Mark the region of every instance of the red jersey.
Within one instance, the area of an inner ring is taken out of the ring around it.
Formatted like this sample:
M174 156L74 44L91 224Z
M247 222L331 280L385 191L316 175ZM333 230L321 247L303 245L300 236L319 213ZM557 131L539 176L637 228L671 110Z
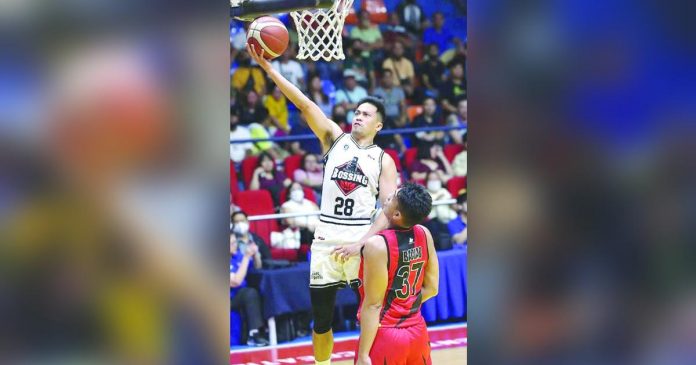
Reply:
M409 327L423 322L420 310L422 299L421 291L425 269L429 259L429 255L426 235L423 226L416 225L409 230L384 230L377 234L385 239L388 251L387 265L388 269L388 282L380 318L380 327ZM361 260L359 271L359 279L363 283L363 267L364 261ZM361 284L359 288L361 299L361 305L364 298L364 288ZM360 312L358 312L358 320L360 320Z

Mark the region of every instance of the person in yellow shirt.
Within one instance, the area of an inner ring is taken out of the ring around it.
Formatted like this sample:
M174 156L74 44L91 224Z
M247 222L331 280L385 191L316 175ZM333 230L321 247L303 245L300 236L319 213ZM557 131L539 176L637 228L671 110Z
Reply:
M404 44L398 41L393 44L392 55L383 62L382 67L384 69L388 69L392 71L393 85L402 87L407 95L412 95L415 83L415 73L413 63L408 58L404 57Z
M263 105L268 109L270 119L274 126L287 133L288 133L290 129L288 123L288 111L287 102L285 97L277 86L275 86L271 94L264 97Z
M255 90L257 94L262 95L265 93L266 87L266 81L263 73L257 66L252 66L250 56L245 52L239 52L238 57L239 66L233 73L231 79L231 85L234 90L241 92L246 92L252 89Z

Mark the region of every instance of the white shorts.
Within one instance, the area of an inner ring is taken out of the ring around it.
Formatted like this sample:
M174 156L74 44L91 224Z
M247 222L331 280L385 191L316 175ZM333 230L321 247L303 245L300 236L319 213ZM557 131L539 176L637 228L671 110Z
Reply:
M335 255L331 254L335 245L327 245L322 242L317 244L316 240L311 247L310 272L310 288L319 288L335 286L344 287L349 284L355 287L359 284L358 275L360 263L360 256L355 256L351 257L344 263L335 260Z

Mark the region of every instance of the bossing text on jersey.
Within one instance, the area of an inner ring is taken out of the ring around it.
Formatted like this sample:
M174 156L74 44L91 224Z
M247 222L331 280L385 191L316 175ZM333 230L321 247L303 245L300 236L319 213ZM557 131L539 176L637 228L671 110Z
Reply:
M368 183L368 179L363 172L357 162L358 158L356 156L350 161L334 168L331 175L331 180L335 181L337 185L344 195L347 195L354 191L361 186L367 187Z

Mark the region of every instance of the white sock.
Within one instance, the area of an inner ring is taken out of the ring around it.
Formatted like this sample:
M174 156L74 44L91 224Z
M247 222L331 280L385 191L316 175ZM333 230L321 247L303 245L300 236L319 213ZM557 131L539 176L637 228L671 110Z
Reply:
M316 361L315 359L315 365L331 365L331 360L330 358L324 361Z

